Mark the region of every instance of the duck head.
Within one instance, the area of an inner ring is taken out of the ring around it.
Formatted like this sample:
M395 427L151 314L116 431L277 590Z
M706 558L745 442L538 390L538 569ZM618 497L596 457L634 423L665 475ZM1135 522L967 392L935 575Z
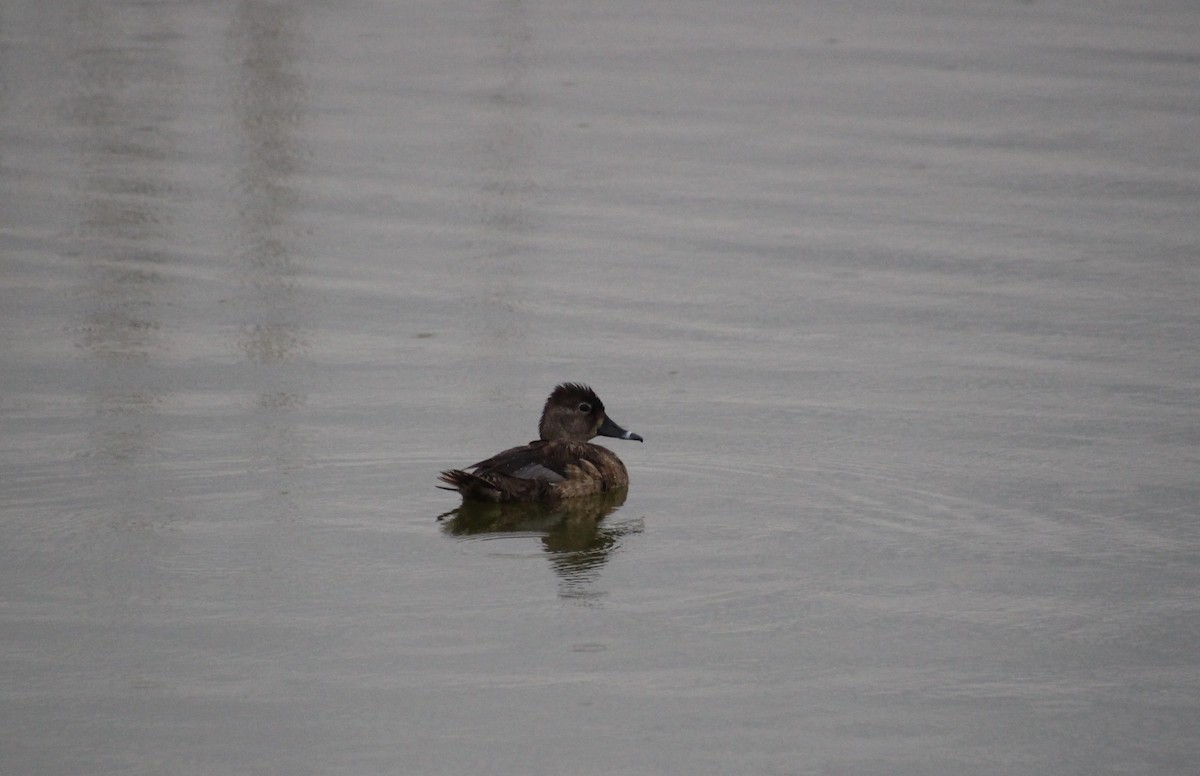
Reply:
M577 442L586 442L597 435L629 440L644 441L640 435L623 429L607 416L602 402L592 389L585 385L574 383L563 383L556 387L546 401L539 424L539 435L542 440L559 440Z

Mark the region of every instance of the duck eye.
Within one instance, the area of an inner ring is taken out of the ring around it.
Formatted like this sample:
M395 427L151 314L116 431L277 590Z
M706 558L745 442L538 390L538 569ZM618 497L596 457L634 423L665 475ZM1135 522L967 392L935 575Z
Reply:
M592 409L591 405L587 402L583 402L578 405L578 410L583 413L590 413Z

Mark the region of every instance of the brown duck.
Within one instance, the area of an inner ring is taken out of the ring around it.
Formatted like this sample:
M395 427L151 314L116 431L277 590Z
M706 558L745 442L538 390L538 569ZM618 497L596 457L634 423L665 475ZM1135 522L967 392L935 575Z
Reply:
M641 436L621 428L606 415L604 405L591 388L578 383L563 383L556 387L546 401L539 424L539 439L526 445L509 449L469 467L470 471L455 469L443 471L438 479L450 486L442 489L458 491L465 500L501 502L516 501L552 501L606 492L629 485L625 466L616 455L605 447L592 444L588 441L597 435L632 440L643 441Z

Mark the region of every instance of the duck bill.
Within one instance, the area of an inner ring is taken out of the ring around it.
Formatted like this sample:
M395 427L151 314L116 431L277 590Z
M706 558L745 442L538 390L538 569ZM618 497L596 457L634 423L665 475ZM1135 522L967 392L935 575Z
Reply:
M640 435L626 430L622 428L606 416L602 424L598 430L596 435L628 440L644 441Z

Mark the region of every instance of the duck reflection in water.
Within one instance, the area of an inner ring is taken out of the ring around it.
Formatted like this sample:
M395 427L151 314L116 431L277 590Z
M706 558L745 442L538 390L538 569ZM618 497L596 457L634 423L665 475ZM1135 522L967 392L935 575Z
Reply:
M641 531L640 521L601 524L603 519L617 510L626 500L627 488L619 488L605 493L553 502L490 502L464 501L460 507L440 516L443 531L449 535L464 538L496 538L503 535L538 535L562 584L559 594L565 597L586 597L586 590L623 536Z

